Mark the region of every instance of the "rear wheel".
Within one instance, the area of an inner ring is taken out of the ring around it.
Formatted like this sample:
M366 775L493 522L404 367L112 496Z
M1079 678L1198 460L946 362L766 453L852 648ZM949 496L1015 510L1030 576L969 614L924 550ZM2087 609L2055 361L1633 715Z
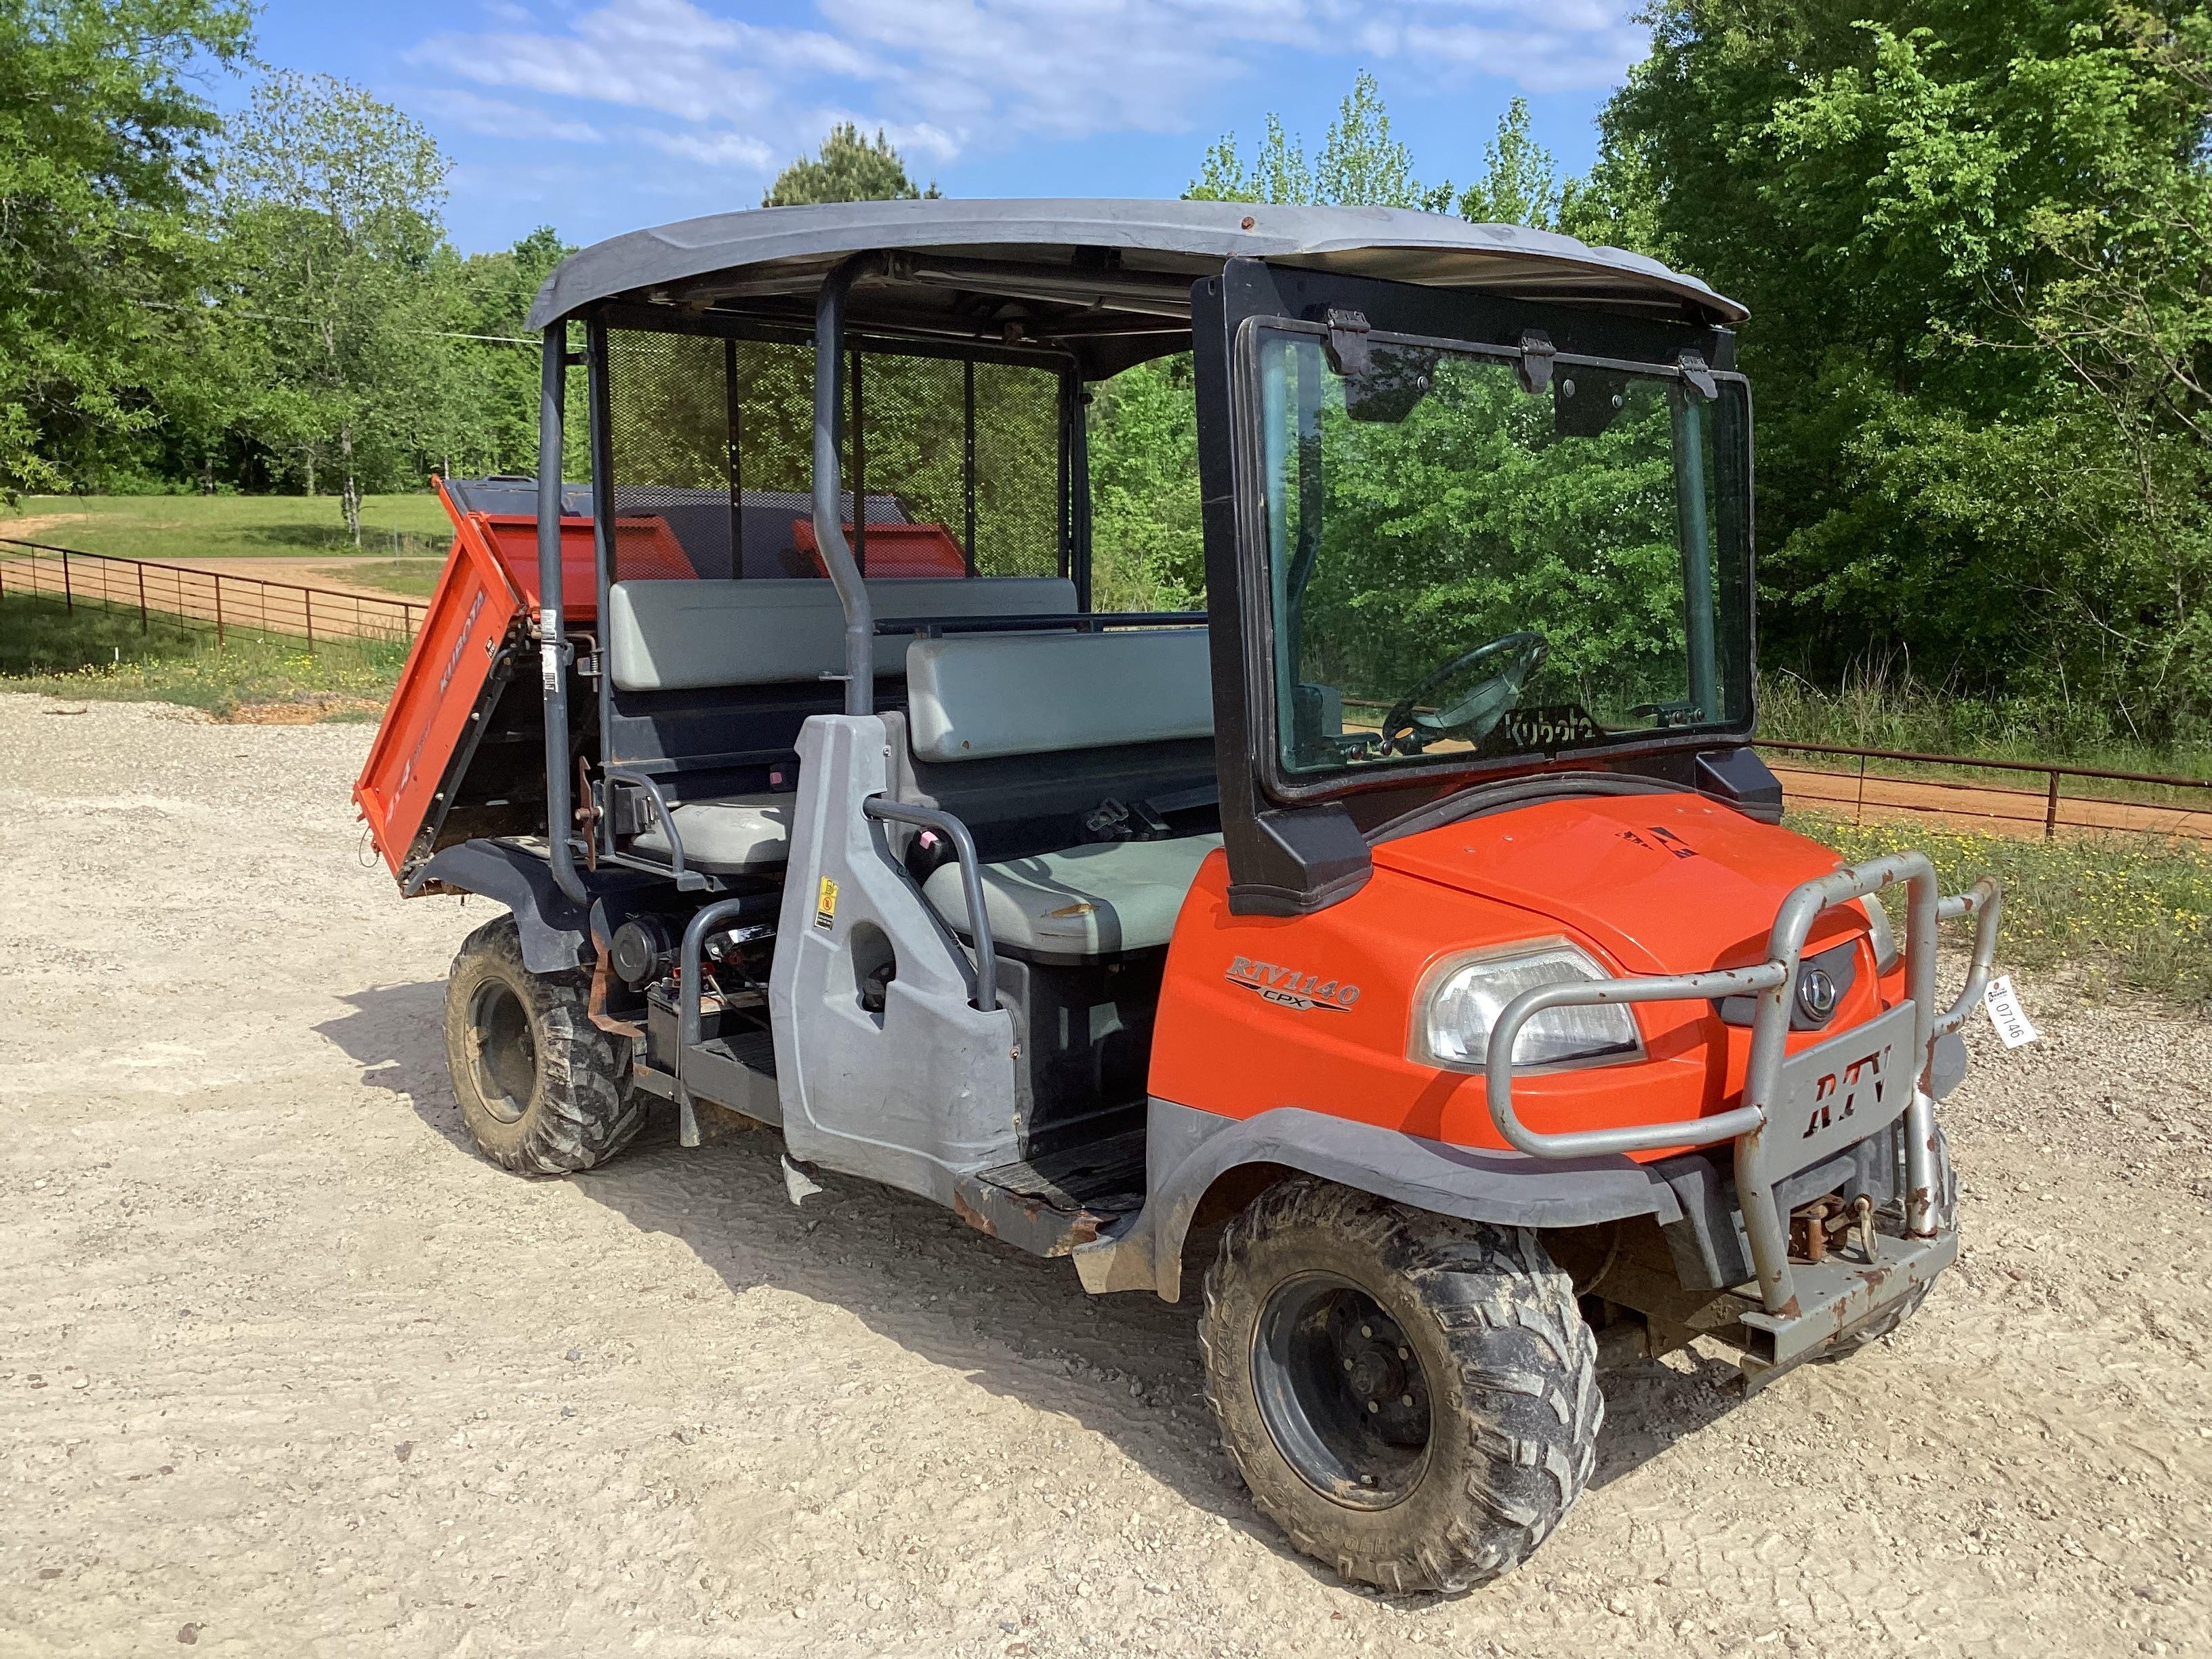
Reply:
M1536 1236L1439 1217L1303 1176L1273 1187L1230 1224L1206 1283L1202 1331L1208 1389L1229 1455L1257 1503L1304 1553L1333 1565L1344 1577L1395 1591L1462 1589L1498 1576L1526 1558L1571 1508L1589 1476L1603 1407L1595 1380L1595 1340L1578 1314L1569 1277L1552 1263Z
M465 939L449 972L446 1018L447 1048L454 1094L471 1136L488 1159L521 1174L553 1175L589 1169L619 1151L645 1122L645 1109L627 1086L628 1042L596 1028L588 1018L588 975L580 971L537 975L524 966L515 921L502 915Z

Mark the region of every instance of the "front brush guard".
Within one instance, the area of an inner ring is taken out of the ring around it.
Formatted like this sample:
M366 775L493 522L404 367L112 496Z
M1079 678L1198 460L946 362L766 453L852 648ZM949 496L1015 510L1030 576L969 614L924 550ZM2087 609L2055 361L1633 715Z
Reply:
M1939 896L1933 867L1924 853L1887 854L1802 884L1781 904L1770 933L1766 961L1739 969L1547 984L1522 994L1504 1008L1490 1036L1486 1071L1489 1115L1506 1142L1528 1155L1555 1159L1693 1146L1734 1139L1735 1182L1762 1308L1743 1316L1757 1345L1746 1356L1753 1372L1770 1372L1803 1357L1929 1282L1956 1255L1956 1231L1937 1230L1934 1104L1928 1074L1935 1037L1957 1030L1988 986L2002 907L2000 884L1984 877L1963 896ZM1711 999L1748 994L1757 998L1742 1103L1724 1113L1689 1120L1581 1131L1540 1133L1521 1121L1512 1100L1513 1054L1520 1029L1538 1012L1560 1006ZM1828 909L1902 883L1908 886L1905 999L1873 1019L1791 1055L1784 1051L1802 950L1814 920ZM1793 1174L1887 1128L1901 1116L1905 1123L1905 1238L1877 1236L1875 1261L1793 1271L1778 1185ZM1935 974L1938 922L1969 914L1978 921L1972 959L1962 994L1947 1012L1936 1015Z

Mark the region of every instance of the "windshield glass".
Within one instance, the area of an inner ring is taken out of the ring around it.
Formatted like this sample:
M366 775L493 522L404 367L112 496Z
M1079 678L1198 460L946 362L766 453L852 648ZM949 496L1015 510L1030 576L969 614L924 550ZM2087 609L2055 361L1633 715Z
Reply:
M1721 378L1710 401L1678 375L1555 361L1548 386L1525 391L1517 361L1429 343L1368 336L1364 368L1354 343L1341 374L1324 334L1272 326L1261 331L1256 355L1280 767L1291 778L1597 747L1679 728L1741 727L1748 722L1748 407L1741 380Z

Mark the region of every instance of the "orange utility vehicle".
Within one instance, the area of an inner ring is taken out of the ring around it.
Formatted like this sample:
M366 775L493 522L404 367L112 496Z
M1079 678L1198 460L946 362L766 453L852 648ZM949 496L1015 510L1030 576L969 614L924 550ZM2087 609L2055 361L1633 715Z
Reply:
M927 200L742 211L614 239L567 260L544 289L543 477L448 487L460 534L357 797L405 892L479 892L511 911L470 936L452 969L446 1030L456 1097L485 1154L532 1176L584 1170L618 1151L660 1100L693 1146L702 1103L776 1127L795 1201L830 1170L924 1194L1014 1247L1071 1261L1085 1290L1182 1296L1192 1239L1212 1242L1199 1330L1225 1446L1256 1500L1304 1551L1390 1589L1463 1588L1523 1559L1583 1490L1601 1416L1593 1326L1632 1321L1656 1349L1701 1334L1735 1349L1753 1386L1893 1330L1956 1254L1953 1182L1936 1106L1965 1069L1959 1026L1987 981L1999 908L1993 881L1946 898L1917 854L1852 866L1780 825L1780 787L1753 753L1751 403L1733 358L1737 305L1646 258L1548 234L1399 211L1219 204ZM1936 935L1950 917L1976 922L1964 993L1938 1003ZM573 368L589 398L590 487L559 480ZM1134 593L1202 609L1102 609Z

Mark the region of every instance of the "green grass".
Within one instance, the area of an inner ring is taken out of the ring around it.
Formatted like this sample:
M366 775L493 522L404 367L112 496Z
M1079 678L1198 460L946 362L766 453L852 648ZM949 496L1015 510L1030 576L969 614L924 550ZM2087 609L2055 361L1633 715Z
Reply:
M2094 707L1965 699L1885 676L1856 677L1837 691L1818 690L1792 674L1763 674L1759 688L1760 734L1768 738L1863 748L2058 764L2212 779L2212 742L2200 740L2160 744L2115 735L2106 713ZM2022 787L2037 787L2038 779L2014 780ZM1982 774L1988 781L2006 781L1995 774Z
M312 653L301 639L232 634L220 650L211 633L155 619L143 633L136 613L80 608L72 614L53 602L9 596L0 598L0 689L70 698L167 702L204 709L222 719L264 717L278 710L322 719L374 720L388 699L405 659L406 645L398 641L319 641Z
M327 558L445 556L452 539L451 523L434 495L422 493L365 496L362 507L363 542L356 550L348 534L340 502L336 496L144 495L141 496L26 496L13 514L0 508L0 534L108 556L155 561L222 557L271 556Z
M1999 971L2053 968L2063 963L2087 992L2122 989L2154 995L2193 1011L2212 1006L2212 852L2142 836L2033 841L1981 836L1923 823L1889 822L1857 826L1812 813L1791 813L1790 826L1823 842L1852 861L1915 848L1929 854L1945 891L1959 892L1983 874L1995 874L2003 883L2005 908L1998 956ZM1965 923L1948 924L1946 939L1963 945L1968 935Z

